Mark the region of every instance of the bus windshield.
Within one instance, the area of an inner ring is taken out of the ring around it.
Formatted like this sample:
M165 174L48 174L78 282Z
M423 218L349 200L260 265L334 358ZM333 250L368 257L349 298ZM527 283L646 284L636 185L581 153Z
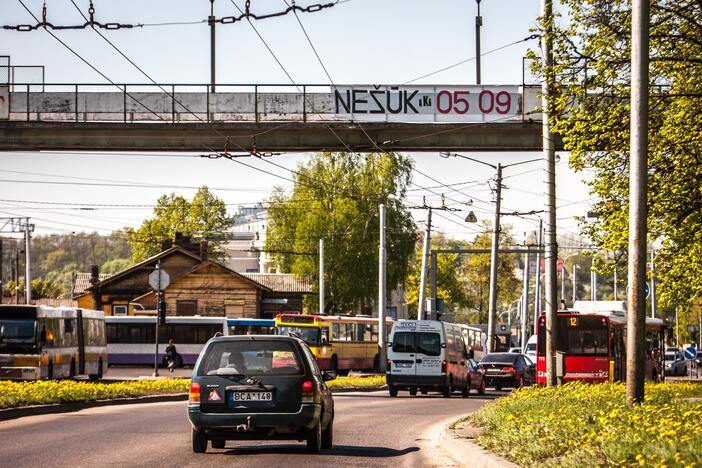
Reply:
M288 335L292 334L299 337L304 341L310 346L319 346L320 338L320 329L316 327L308 327L286 326L278 326L277 329L277 335Z
M558 329L557 350L569 356L609 356L609 339L607 322L602 317L582 315L584 316L559 316L557 322ZM539 323L538 356L545 356L545 323Z
M20 340L22 341L33 340L35 332L35 321L30 319L0 319L0 342L7 341L5 342Z

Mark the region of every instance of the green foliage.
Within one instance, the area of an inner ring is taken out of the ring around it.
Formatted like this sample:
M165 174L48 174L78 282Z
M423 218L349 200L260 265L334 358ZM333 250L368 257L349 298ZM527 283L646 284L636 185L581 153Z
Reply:
M225 203L210 192L207 187L203 185L197 192L191 202L174 193L161 196L157 201L153 218L145 220L137 230L128 230L128 236L129 242L132 247L132 261L136 263L157 254L160 250L162 241L175 238L176 232L191 236L195 239L205 239L209 241L208 255L214 259L220 259L225 255L222 246L226 238L226 231L233 225L233 219L228 216Z
M689 466L697 466L702 460L699 447L702 442L702 427L698 424L702 414L702 384L682 382L646 385L646 397L643 404L628 408L626 404L625 383L586 384L577 382L555 387L533 387L515 391L510 395L485 406L469 419L473 424L484 428L484 433L476 440L479 444L523 466Z
M32 299L53 298L57 298L62 295L63 291L59 284L50 280L45 280L38 278L34 278L31 283L32 285ZM5 284L2 292L4 297L14 297L16 285L14 279ZM23 278L18 281L17 287L19 290L18 296L23 299L25 292L25 282Z
M116 258L106 262L102 265L100 269L100 273L106 274L110 274L114 275L126 269L131 265L131 260L124 258Z
M650 241L657 240L663 245L657 252L657 271L659 299L662 305L688 304L702 294L702 121L699 117L702 113L702 4L691 0L653 0L651 4L651 45L648 165L648 226ZM629 151L630 91L631 6L629 0L563 0L567 19L556 32L555 70L559 88L554 110L562 115L553 121L555 131L562 135L566 150L571 151L570 163L575 170L592 172L591 192L602 200L593 207L598 219L583 226L583 230L598 247L621 253L623 268L628 239Z
M297 168L293 192L287 195L280 187L271 195L267 231L266 249L276 252L274 256L282 271L310 275L317 284L319 271L317 251L320 237L325 241L325 295L326 313L368 312L377 292L379 218L378 205L385 204L387 232L386 240L388 264L387 283L389 290L403 282L408 272L416 238L414 223L410 214L401 204L411 177L411 161L406 157L390 154L373 154L321 153ZM316 306L310 304L310 308L316 311Z

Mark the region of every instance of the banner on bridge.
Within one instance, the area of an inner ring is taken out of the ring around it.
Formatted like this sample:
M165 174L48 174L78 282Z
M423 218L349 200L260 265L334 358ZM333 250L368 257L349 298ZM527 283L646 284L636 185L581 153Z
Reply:
M332 101L336 117L361 121L416 122L502 122L521 118L521 96L518 86L491 86L487 85L459 86L399 86L352 85L332 87Z

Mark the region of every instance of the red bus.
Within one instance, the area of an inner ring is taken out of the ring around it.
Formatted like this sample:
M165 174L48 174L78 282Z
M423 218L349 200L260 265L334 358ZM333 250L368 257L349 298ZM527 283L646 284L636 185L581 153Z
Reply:
M626 323L625 306L623 302L585 301L574 305L573 310L559 311L557 315L557 374L564 384L569 381L582 381L591 383L619 381L624 381L626 377ZM646 353L645 374L646 378L655 381L664 379L663 354L666 324L660 319L646 318ZM545 329L545 315L541 315L538 322L537 345L537 384L546 384Z

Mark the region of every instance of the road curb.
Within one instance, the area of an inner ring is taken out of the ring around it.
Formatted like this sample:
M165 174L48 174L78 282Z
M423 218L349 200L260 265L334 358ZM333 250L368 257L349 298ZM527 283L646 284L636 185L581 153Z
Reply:
M469 466L472 468L517 468L519 466L499 456L494 454L465 438L459 437L451 427L454 423L445 425L440 437L440 444L444 449L452 458L463 466Z
M380 387L359 387L355 388L351 387L347 388L332 388L331 391L333 393L339 393L362 392L370 392L387 390L387 385Z
M188 393L180 393L178 394L154 395L130 398L124 398L105 400L93 400L45 405L26 406L22 407L10 408L0 410L0 421L19 418L28 416L63 413L79 411L87 408L118 405L149 403L176 401L184 401L188 399Z

